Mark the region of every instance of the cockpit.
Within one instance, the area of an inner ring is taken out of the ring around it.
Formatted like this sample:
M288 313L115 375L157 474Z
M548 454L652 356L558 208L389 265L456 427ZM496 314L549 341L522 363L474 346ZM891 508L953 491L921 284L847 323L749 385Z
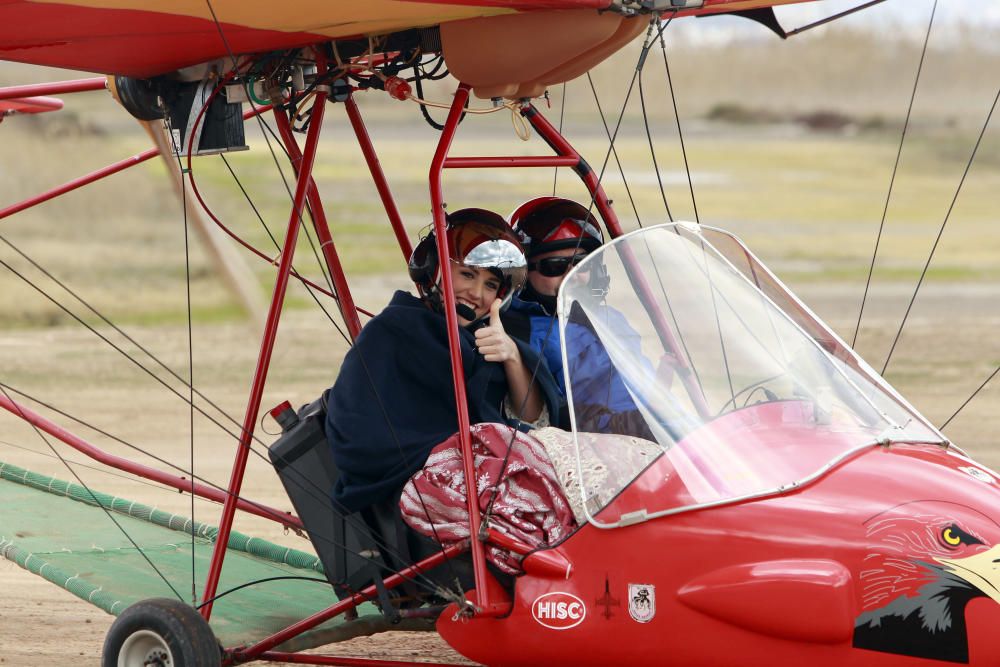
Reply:
M567 492L577 495L592 523L611 526L796 488L856 452L879 443L948 443L946 439L803 304L734 236L724 231L685 222L644 229L618 238L588 256L567 277L557 298L568 401L574 433L577 488ZM606 434L631 437L609 439Z

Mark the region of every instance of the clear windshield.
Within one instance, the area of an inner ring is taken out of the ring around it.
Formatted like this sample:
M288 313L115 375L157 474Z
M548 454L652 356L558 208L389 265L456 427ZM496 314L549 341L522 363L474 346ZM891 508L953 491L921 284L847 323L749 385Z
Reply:
M620 525L656 515L794 488L856 450L881 442L945 442L944 438L790 293L735 237L719 230L678 223L645 229L625 236L589 255L565 280L559 294L560 327L568 398L576 439L580 488L588 514L600 525ZM622 435L596 438L591 433Z

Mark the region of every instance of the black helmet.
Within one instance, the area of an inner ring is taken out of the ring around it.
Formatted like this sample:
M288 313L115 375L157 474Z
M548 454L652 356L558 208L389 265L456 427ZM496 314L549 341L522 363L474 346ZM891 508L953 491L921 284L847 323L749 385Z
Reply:
M562 197L544 196L525 201L511 215L510 222L526 250L526 254L529 258L545 253L568 248L577 248L587 254L601 247L604 241L596 216L580 203ZM597 263L591 270L590 286L593 296L603 298L608 292L610 278L604 263ZM554 303L547 308L554 310ZM536 299L544 298L536 294Z
M579 248L588 253L603 245L603 236L595 216L582 205L569 199L547 196L532 199L522 204L511 214L510 223L520 239L529 258L542 253L568 248Z
M500 279L501 285L497 295L502 301L501 309L506 309L514 293L520 290L526 279L526 261L523 250L518 238L501 216L485 209L467 208L450 213L446 219L450 260L471 267L487 269ZM422 297L438 310L442 308L440 289L441 271L435 236L433 230L414 247L408 265L409 274Z

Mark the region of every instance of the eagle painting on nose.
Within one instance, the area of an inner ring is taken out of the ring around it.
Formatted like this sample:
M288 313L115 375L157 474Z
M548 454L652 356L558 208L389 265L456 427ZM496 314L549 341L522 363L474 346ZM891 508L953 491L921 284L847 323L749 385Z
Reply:
M872 550L864 560L861 576L862 613L856 618L853 645L857 648L967 664L969 655L965 610L968 602L977 597L987 596L1000 603L1000 546L986 535L1000 535L1000 526L985 515L964 505L935 501L917 501L899 506L871 518L866 524Z

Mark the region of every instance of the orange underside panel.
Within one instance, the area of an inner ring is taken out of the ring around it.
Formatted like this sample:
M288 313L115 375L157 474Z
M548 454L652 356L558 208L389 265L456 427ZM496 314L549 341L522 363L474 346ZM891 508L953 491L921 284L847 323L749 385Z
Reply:
M296 47L336 38L384 34L405 29L443 25L478 25L485 21L487 36L492 30L490 21L497 21L510 49L535 48L531 40L510 29L505 21L533 14L587 15L588 37L572 41L567 52L545 59L539 70L502 83L505 91L515 84L532 89L592 65L632 37L633 29L622 26L622 18L608 12L611 20L595 18L612 0L278 0L274 2L239 0L0 0L0 59L101 73L147 77L226 56L228 49L240 54ZM765 6L803 0L706 0L703 8L683 11L687 14L708 13ZM569 22L561 32L573 32L578 24ZM586 55L581 65L570 62L582 53Z

